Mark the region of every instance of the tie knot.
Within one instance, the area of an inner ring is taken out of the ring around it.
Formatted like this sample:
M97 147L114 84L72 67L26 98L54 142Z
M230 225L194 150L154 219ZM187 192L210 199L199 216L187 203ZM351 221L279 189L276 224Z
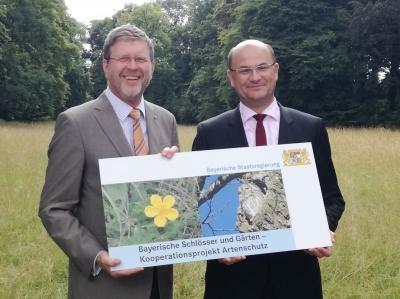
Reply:
M258 123L263 121L266 116L266 114L257 114L253 115L253 116L256 120Z
M133 108L130 113L131 114L129 114L131 118L132 118L136 121L140 119L140 110L136 108Z

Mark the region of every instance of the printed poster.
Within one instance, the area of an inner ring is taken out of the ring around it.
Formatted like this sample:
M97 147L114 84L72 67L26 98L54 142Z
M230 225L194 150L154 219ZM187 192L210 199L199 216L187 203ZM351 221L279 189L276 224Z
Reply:
M113 270L197 261L235 256L276 252L328 246L332 246L311 144L306 143L252 147L179 153L169 160L159 155L137 156L99 160L104 210L109 251L110 256L121 259L122 263Z

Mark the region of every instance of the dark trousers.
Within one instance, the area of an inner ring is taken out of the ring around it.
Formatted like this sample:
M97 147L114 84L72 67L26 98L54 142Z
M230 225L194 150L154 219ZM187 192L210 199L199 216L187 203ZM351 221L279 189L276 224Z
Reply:
M277 253L260 255L248 256L246 260L229 266L222 264L215 260L207 262L206 276L205 299L237 299L241 298L256 299L320 299L323 297L319 264L317 258L311 256L301 251L293 251L289 252Z
M157 269L155 267L153 271L153 276L152 287L150 299L160 299L160 297L158 285Z

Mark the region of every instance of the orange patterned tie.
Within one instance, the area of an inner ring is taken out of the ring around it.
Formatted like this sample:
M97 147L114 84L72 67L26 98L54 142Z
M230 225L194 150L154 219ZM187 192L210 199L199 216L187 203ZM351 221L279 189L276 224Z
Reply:
M146 155L149 153L149 149L145 139L144 136L140 123L140 110L135 108L130 112L130 117L133 118L134 122L133 133L133 145L134 151L136 156L142 155Z

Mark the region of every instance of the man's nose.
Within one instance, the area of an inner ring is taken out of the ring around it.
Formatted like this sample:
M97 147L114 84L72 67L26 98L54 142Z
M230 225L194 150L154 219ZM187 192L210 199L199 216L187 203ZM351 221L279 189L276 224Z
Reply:
M128 67L131 68L137 68L137 63L134 57L131 57L128 63L127 64Z
M252 69L250 75L250 80L255 81L257 81L261 79L261 77L257 69Z

